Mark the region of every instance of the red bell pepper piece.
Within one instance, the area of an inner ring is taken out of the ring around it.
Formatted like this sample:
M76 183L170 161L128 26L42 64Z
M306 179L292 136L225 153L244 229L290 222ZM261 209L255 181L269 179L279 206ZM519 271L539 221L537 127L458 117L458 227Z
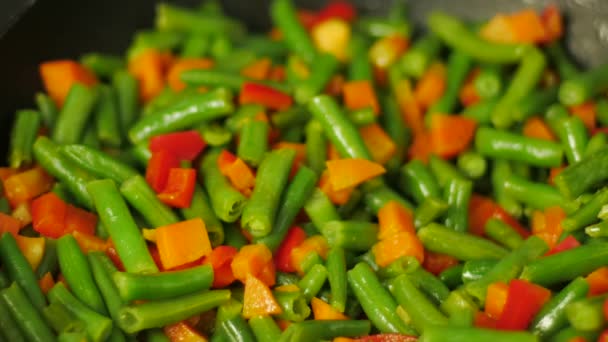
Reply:
M608 329L607 329L603 331L598 338L597 342L608 342Z
M488 314L484 312L480 311L477 311L474 318L474 326L478 328L495 329L496 329L496 320Z
M227 176L229 168L233 165L237 158L234 154L227 150L223 149L219 155L218 158L217 163L221 173L225 176Z
M42 235L53 238L59 238L65 233L65 221L68 208L66 203L55 194L50 192L37 198L32 203L32 212L33 228Z
M165 149L160 150L152 153L152 156L148 164L146 171L146 180L151 187L158 193L164 190L166 186L170 169L180 167L179 160L176 155Z
M225 245L214 248L208 257L204 260L203 264L209 264L213 267L214 273L214 278L212 286L214 288L222 288L227 286L236 280L231 269L231 263L238 251L235 247Z
M182 208L186 208L190 206L191 201L194 191L196 180L196 170L192 168L171 168L169 174L166 186L157 196L162 202L172 207Z
M0 237L3 233L7 232L13 235L13 236L17 236L18 233L21 227L21 222L15 218L9 215L0 212Z
M294 226L288 232L283 241L275 253L274 260L276 268L280 271L285 272L295 272L296 270L293 266L291 262L291 251L296 247L300 245L306 238L306 234L304 230L300 227Z
M478 235L485 235L485 223L491 218L496 218L506 223L516 230L525 240L530 234L530 232L521 226L517 220L511 216L495 202L489 198L480 195L474 194L471 199L469 207L469 221L471 233Z
M152 137L149 144L149 147L152 152L157 152L164 149L176 156L180 160L185 160L192 161L203 151L206 146L206 143L198 132L194 130L190 130L188 131L174 132L172 133L164 134Z
M437 253L425 250L424 255L424 259L423 266L428 272L438 275L445 270L449 268L458 264L458 260L451 256L445 254Z
M280 91L268 86L256 83L245 82L242 87L239 96L239 101L240 105L253 103L262 105L271 109L282 110L289 108L293 102L292 98L288 95Z
M496 329L507 330L525 330L537 312L541 309L544 304L551 297L551 291L538 285L519 279L514 279L509 284L509 288L505 305L503 311L496 324Z
M354 6L350 3L345 1L335 1L329 3L323 8L319 11L315 19L311 25L313 27L329 19L333 19L334 18L343 20L349 22L355 19L356 15L356 10Z
M571 249L575 248L581 245L579 241L571 235L570 235L556 245L549 251L545 255L550 255L565 251Z
M97 216L94 214L85 210L71 205L67 205L65 220L64 233L71 233L77 231L86 234L91 235L95 235L96 228L97 224Z
M396 333L384 333L380 334L365 336L353 340L356 342L413 342L418 341L418 338L415 336Z

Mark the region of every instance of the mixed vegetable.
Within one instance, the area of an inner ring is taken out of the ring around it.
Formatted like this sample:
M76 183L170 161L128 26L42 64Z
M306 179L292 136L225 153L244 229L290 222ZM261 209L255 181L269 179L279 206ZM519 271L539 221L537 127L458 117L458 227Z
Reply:
M362 16L349 2L330 2L318 11L297 10L291 0L273 0L270 10L274 28L267 34L247 34L242 24L224 15L215 1L191 10L164 3L157 6L156 29L138 32L124 58L100 53L85 54L80 60L54 60L39 65L45 93L35 94L36 109L18 110L11 135L8 166L0 168L0 341L374 341L608 341L608 187L608 64L585 72L570 61L560 41L563 33L562 16L556 6L498 15L484 22L466 22L438 10L428 15L428 31L413 38L405 7L397 0L386 17Z

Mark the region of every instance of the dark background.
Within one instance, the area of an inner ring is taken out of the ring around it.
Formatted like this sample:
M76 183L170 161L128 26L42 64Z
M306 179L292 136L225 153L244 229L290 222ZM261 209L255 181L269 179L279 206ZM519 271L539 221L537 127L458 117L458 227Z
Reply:
M64 0L0 0L0 138L0 165L3 165L12 116L17 108L33 107L33 93L41 88L37 67L41 61L62 58L78 58L82 53L96 51L121 54L129 44L133 31L153 26L154 6L157 1L149 0L112 0L90 1ZM556 3L567 15L567 46L581 65L590 66L608 62L608 0L409 0L410 16L419 27L429 11L434 8L440 8L463 17L472 19L487 18L499 11L512 11L524 7L540 8L549 3ZM227 0L222 2L227 13L246 21L251 29L258 30L268 29L269 23L267 10L270 0ZM364 13L382 13L390 6L390 1L374 0L354 0L355 5ZM317 8L325 1L296 1L300 7ZM193 6L199 4L197 0L174 1L174 3Z

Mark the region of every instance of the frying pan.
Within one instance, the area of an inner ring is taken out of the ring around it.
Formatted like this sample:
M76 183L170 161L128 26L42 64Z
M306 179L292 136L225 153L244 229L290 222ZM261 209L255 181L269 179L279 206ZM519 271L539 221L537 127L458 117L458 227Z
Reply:
M126 49L134 32L153 25L155 0L114 0L94 1L62 0L0 0L0 159L4 165L12 119L15 109L33 107L33 93L41 89L37 66L41 61L62 58L78 58L81 54L92 51L120 54ZM591 67L607 62L608 56L608 0L409 0L410 17L418 28L422 28L427 13L434 9L441 9L468 19L478 19L487 18L498 12L514 11L523 7L541 8L549 3L556 3L566 15L567 24L566 45L580 66ZM244 21L253 30L260 30L269 28L268 6L271 0L224 0L223 5L227 13ZM390 7L390 1L376 0L352 0L361 13L382 14ZM318 8L326 1L320 0L296 1L299 7ZM200 0L173 1L178 5L195 6Z

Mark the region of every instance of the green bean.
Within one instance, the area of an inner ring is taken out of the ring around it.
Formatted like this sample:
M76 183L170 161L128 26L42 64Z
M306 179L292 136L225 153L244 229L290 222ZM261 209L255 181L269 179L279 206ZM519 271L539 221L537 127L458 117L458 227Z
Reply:
M313 63L317 54L314 46L308 34L297 18L296 11L292 2L288 0L274 0L271 5L270 11L273 22L283 33L285 42L290 51L294 51L298 56L302 58L308 63Z
M79 141L80 144L93 148L100 149L101 147L101 143L97 135L97 131L96 124L95 122L90 122L86 127L81 139Z
M58 269L57 257L56 246L56 239L45 238L45 243L44 254L35 272L37 278L42 278L48 271L52 274L56 273Z
M383 113L380 118L382 126L386 132L397 145L396 151L394 157L387 164L388 167L392 162L398 165L401 165L407 153L407 147L411 139L411 133L402 116L398 105L395 99L392 96L388 95L383 98Z
M245 40L241 42L241 46L244 50L252 52L259 56L262 55L272 58L273 60L276 59L284 58L289 52L287 45L283 41L279 41L273 40L265 35L257 34L253 34L248 36Z
M320 189L316 188L304 206L304 209L306 213L310 218L313 224L318 228L322 227L326 222L340 220L340 217L336 209L331 202L327 196Z
M430 107L427 112L427 116L429 119L431 114L440 113L453 113L458 102L460 89L464 83L473 63L470 56L458 50L453 50L448 58L447 75L447 81L446 88L441 98Z
M549 141L533 138L526 137L516 134L485 127L477 129L475 140L475 146L478 152L485 156L524 162L534 166L545 167L555 167L561 164L563 152L562 148L559 144Z
M309 268L304 276L299 282L298 286L302 291L302 293L307 300L309 301L316 296L323 286L326 281L328 277L328 271L326 267L321 264L316 264Z
M557 101L558 89L557 85L543 89L540 89L532 91L511 107L511 117L518 122L522 122L534 115L545 112L546 109Z
M594 238L603 237L607 237L608 235L608 221L603 220L605 221L600 221L599 223L591 225L585 228L585 233L589 236Z
M145 337L147 342L170 342L170 340L165 334L162 329L158 328L153 328L155 329L149 329L145 331Z
M42 310L46 302L43 294L38 284L37 279L30 265L21 252L14 237L9 233L4 233L0 238L0 261L2 259L3 269L7 274L10 280L17 283L21 289L25 292L29 300L38 311Z
M499 128L509 128L515 120L511 115L513 107L517 105L530 92L535 88L542 75L546 64L546 60L543 54L537 49L530 49L523 57L521 62L504 94L495 107L491 115L492 123Z
M593 195L593 197L586 203L572 214L570 214L567 218L563 220L561 224L565 231L569 232L580 229L597 221L597 217L604 205L608 203L608 188L603 188Z
M159 30L164 31L192 32L201 34L216 35L214 34L222 35L236 39L243 35L244 29L240 23L222 15L204 15L167 3L162 3L157 6L156 26Z
M181 57L188 58L199 58L205 56L208 52L210 45L210 41L207 36L195 33L191 33L184 41L180 53Z
M508 253L505 249L485 239L476 236L456 232L448 228L435 223L432 223L418 230L418 235L425 247L430 251L447 254L455 257L460 260L474 260L488 258L503 258ZM468 246L465 250L461 246Z
M264 159L257 171L256 182L252 195L243 210L241 221L243 228L250 232L255 237L264 237L270 233L274 224L276 213L281 196L287 182L289 173L295 156L295 151L291 149L280 149L269 153Z
M114 89L105 85L99 87L98 93L99 92L97 104L94 112L97 137L102 144L113 147L119 147L122 142L121 127L121 123L116 100L116 95Z
M384 37L394 35L398 35L406 37L410 35L411 27L408 22L402 19L396 20L389 18L389 19L373 17L365 17L357 20L356 25L357 30L362 32L371 37ZM393 13L389 9L388 13Z
M119 318L118 313L121 307L126 304L121 297L112 278L112 274L118 271L112 262L104 252L89 252L88 258L95 282L100 291L106 306L108 312L111 318L116 322Z
M116 103L121 124L122 132L126 133L127 131L136 120L138 115L138 84L136 79L129 73L125 70L118 70L112 77L112 85L116 93Z
M336 337L356 337L368 334L371 329L370 322L365 320L315 320L313 321L306 321L293 324L284 332L279 341L313 341L330 340Z
M224 232L225 238L224 244L240 249L243 246L248 244L249 242L241 232L240 228L233 223L228 223L230 224L225 225Z
M405 73L407 75L416 78L420 78L435 59L441 48L441 41L437 35L431 33L424 36L416 41L413 45L403 56L400 61L401 68Z
M62 304L56 302L52 303L44 308L42 313L44 317L52 329L59 334L70 332L84 332L86 327L85 327L83 322L79 320Z
M151 301L141 304L131 305L123 307L120 311L119 325L126 333L134 333L142 330L166 325L178 322L194 315L214 308L230 299L231 294L229 290L214 290L199 293L195 293L163 300Z
M606 172L608 165L608 148L604 148L591 155L587 156L577 163L570 165L554 178L554 183L565 198L570 199L574 198L595 187L608 178L608 173Z
M195 187L194 193L189 207L180 209L181 214L186 219L201 218L205 223L205 227L208 233L211 244L215 247L222 244L224 240L224 229L222 224L211 207L208 196L198 183Z
M431 299L438 305L445 301L449 295L450 292L446 285L441 282L436 276L431 273L427 271L422 267L414 267L411 271L407 273L410 280L418 288L422 291Z
M420 160L411 160L400 169L400 185L403 192L412 196L419 205L428 197L440 197L440 190L436 180L432 173L428 169Z
M303 107L299 106L293 106L289 108L275 113L274 113L270 119L271 123L276 127L283 129L287 129L298 126L306 124L310 120L311 116L309 112Z
M444 189L444 199L448 204L445 222L446 227L453 229L458 232L466 232L468 228L468 218L469 204L473 189L473 183L468 180L452 179L446 186Z
M309 77L296 85L294 92L294 97L297 103L307 103L317 95L321 93L333 75L337 70L339 66L339 62L333 55L326 53L321 53L316 57ZM274 0L277 1L285 1L283 0Z
M585 332L577 330L570 326L561 330L556 334L551 337L551 340L555 342L568 342L575 338L581 337L587 341L593 341L599 336L599 332L594 331L588 332L590 331L585 331Z
M263 238L257 240L257 242L265 244L270 250L275 251L283 240L295 218L298 213L302 208L310 197L315 187L316 177L313 171L305 167L300 168L291 182L287 187L283 196L282 203L279 207L271 233Z
M349 50L351 59L348 68L348 79L352 81L359 80L372 80L373 76L372 72L372 68L368 58L368 42L363 35L354 33L351 38L349 44Z
M53 129L58 115L58 110L56 105L54 101L47 94L43 93L36 93L35 99L43 126L48 128L51 130Z
M1 298L0 300L0 330L2 333L0 336L3 336L8 341L24 342L25 338L22 333L9 310L9 308ZM6 286L1 286L2 289Z
M574 328L581 331L597 331L603 326L604 322L603 306L607 297L605 296L597 296L589 298L582 298L569 304L566 308L566 314L568 321L572 326Z
M459 170L447 161L441 158L434 155L431 155L429 159L429 167L434 176L438 183L441 188L445 187L451 180L456 178L461 179L466 179Z
M278 341L282 333L280 329L272 318L268 316L257 316L250 319L248 323L256 339L260 342L273 342Z
M372 124L376 123L376 115L374 112L373 108L369 107L365 107L360 109L354 110L347 113L347 115L353 124L354 124L358 127L363 127Z
M325 168L325 162L327 158L327 144L322 125L316 120L310 120L306 126L306 159L309 167L315 171L318 176Z
M487 64L482 67L480 73L478 74L473 83L475 89L477 93L481 98L486 99L493 98L497 96L502 92L503 86L503 80L502 69L499 65L491 64Z
M242 159L249 164L257 167L262 161L268 149L268 136L270 129L269 123L258 120L250 120L243 125L240 136L237 152L238 157Z
M537 337L528 332L516 331L505 331L489 329L485 329L465 327L443 326L433 327L426 330L419 340L421 342L443 342L447 341L454 342L480 342L484 341L503 342L510 342L514 341L521 342L536 342L538 341Z
M31 341L54 341L54 335L42 317L39 311L28 298L28 294L15 281L11 286L0 291L0 300L13 317L26 340Z
M98 215L101 221L108 230L120 258L128 272L143 273L153 273L158 271L158 270L148 250L145 242L125 202L113 181L109 180L100 180L91 182L87 186L94 200Z
M225 87L235 91L240 90L242 86L247 80L244 76L224 71L200 69L194 69L188 70L180 74L180 79L188 85L193 86Z
M563 204L564 200L559 191L552 186L542 183L532 182L520 177L512 175L504 180L504 192L519 202L524 204L532 208L542 210L549 207Z
M375 327L380 331L384 333L395 332L409 334L415 334L415 331L402 320L396 312L397 308L397 304L389 292L383 287L374 273L366 263L360 262L354 268L347 272L348 283L367 316Z
M93 341L104 341L110 335L112 328L112 321L108 318L91 309L85 304L80 301L70 293L62 283L57 283L48 293L48 297L51 304L58 303L64 306L71 314L84 323L87 336Z
M514 173L512 163L504 159L496 159L495 158L491 175L491 179L494 197L495 197L498 204L510 214L516 217L521 217L523 210L521 204L513 198L513 196L509 195L505 189L505 181Z
M570 106L578 105L599 94L608 88L608 64L604 64L594 69L589 70L585 72L577 74L561 83L558 96L561 103Z
M232 94L228 91L224 89L217 89L204 94L193 94L165 108L147 116L141 118L129 129L129 136L132 143L136 144L145 140L155 135L174 131L191 127L202 122L225 116L233 111L234 107L232 103Z
M441 310L449 316L449 325L459 327L472 327L474 322L474 316L478 309L472 298L467 295L464 291L458 289L451 292L444 302L440 305Z
M73 143L78 143L84 131L90 115L97 100L98 94L97 88L91 88L79 83L75 83L70 89L62 108L56 121L55 126L52 132L52 139L58 143L64 144Z
M495 266L479 279L464 285L467 292L482 302L485 300L487 287L492 283L498 281L507 282L519 276L525 266L533 264L537 258L544 254L548 250L548 246L542 239L533 236L529 238L518 247L502 258Z
M293 322L300 322L306 319L310 315L311 311L301 290L295 291L273 291L273 294L277 302L282 309L282 313L278 314L276 318L289 320Z
M397 202L408 209L413 209L413 205L390 187L385 184L381 179L375 179L368 181L361 186L364 193L364 202L368 210L372 213L377 214L380 209L389 202L393 201Z
M252 331L245 321L239 314L235 316L221 322L220 326L222 331L225 333L229 341L242 342L255 342L256 339Z
M448 268L441 272L438 276L439 280L443 282L449 289L454 289L458 287L463 284L462 277L464 265L460 264L458 265L452 266Z
M71 235L65 235L57 240L57 249L58 259L62 274L65 278L67 284L74 295L85 304L100 314L106 314L105 304L101 295L96 285L86 257L82 252L75 238Z
M484 40L468 29L465 25L456 18L440 11L433 11L428 18L428 25L433 32L450 47L457 49L482 62L493 63L511 63L516 62L523 58L532 47L528 45L520 44L502 44L494 43Z
M88 53L80 57L80 62L89 69L91 70L98 76L106 78L112 75L116 71L125 67L125 64L122 58L113 55L98 53Z
M37 138L33 150L36 161L48 172L62 183L76 199L80 203L88 208L92 208L92 200L86 188L86 184L96 178L92 174L78 166L59 152L59 146L46 137L42 136Z
M502 245L512 250L520 246L524 241L517 231L503 221L495 218L492 218L486 222L485 227L485 233L488 237Z
M487 162L485 158L478 153L473 151L468 151L459 155L457 159L457 165L460 170L469 178L474 179L478 179L484 176L487 168Z
M581 119L575 116L564 118L557 120L554 125L555 131L561 142L567 159L570 165L582 160L586 146L588 142L587 130Z
M340 247L347 250L364 251L369 250L377 240L378 226L372 223L361 221L327 221L319 229L331 247Z
M520 278L533 282L542 286L548 286L576 278L576 277L585 275L602 266L608 265L608 249L605 241L592 244L588 244L538 259L528 264L523 271Z
M331 294L329 303L340 312L344 312L346 307L347 291L346 263L344 249L337 247L335 247L330 249L328 254L326 263Z
M586 157L600 150L606 146L608 145L608 136L606 133L600 132L595 134L589 139L589 140L586 147L584 152L583 157Z
M595 107L597 115L597 120L601 125L602 126L607 126L608 124L608 99L599 98L595 103ZM39 104L39 109L42 115L43 110ZM44 119L44 114L43 117Z
M146 222L154 228L176 223L180 221L177 215L166 205L159 200L153 190L146 181L142 175L135 175L122 182L119 190L121 195L126 199L128 203L142 215Z
M466 107L462 113L463 116L470 118L476 121L480 125L487 125L491 124L491 114L499 99L497 98L488 99L482 100L475 104Z
M533 333L541 338L545 338L553 335L563 328L567 327L567 322L566 311L569 304L586 297L589 289L589 284L585 279L578 277L573 280L556 295L549 300L535 316L529 328Z
M72 144L74 145L63 145L58 148L60 152L76 164L97 177L104 178L108 178L112 179L118 183L121 183L129 178L138 174L136 170L129 166L103 152L93 148L82 145Z
M560 77L563 80L567 80L573 78L581 72L578 69L570 59L561 42L556 41L546 47L546 51L555 67L556 67Z
M32 110L20 110L16 112L10 137L9 154L9 166L13 168L18 168L23 165L28 165L32 163L33 159L32 147L37 136L41 121L41 117L39 112Z
M440 198L428 197L418 206L414 212L414 217L415 227L418 228L425 226L430 223L434 221L439 217L443 215L448 209L448 203L441 199Z

